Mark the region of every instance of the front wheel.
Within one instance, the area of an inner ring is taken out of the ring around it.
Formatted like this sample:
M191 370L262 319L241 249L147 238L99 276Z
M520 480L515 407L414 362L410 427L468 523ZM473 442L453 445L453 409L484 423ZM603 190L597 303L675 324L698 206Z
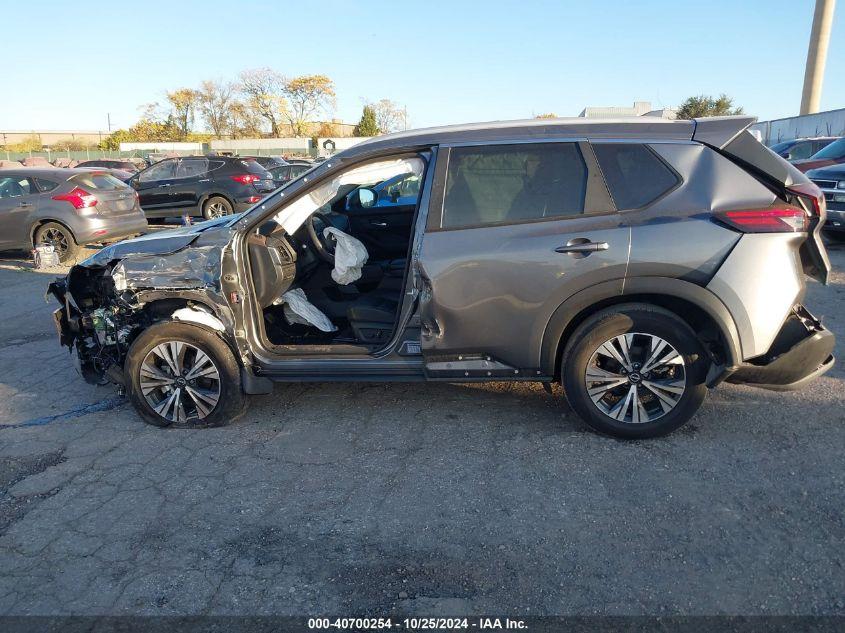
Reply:
M691 328L675 314L659 307L645 304L630 304L605 310L591 317L578 327L569 340L562 359L562 383L570 406L594 429L613 436L630 439L655 437L667 434L686 423L700 407L706 394L705 378L709 360Z
M128 394L133 404L145 421L156 426L197 427L220 426L238 417L245 409L246 399L241 387L240 368L229 347L215 334L195 325L166 321L147 328L131 345L125 361L125 370Z

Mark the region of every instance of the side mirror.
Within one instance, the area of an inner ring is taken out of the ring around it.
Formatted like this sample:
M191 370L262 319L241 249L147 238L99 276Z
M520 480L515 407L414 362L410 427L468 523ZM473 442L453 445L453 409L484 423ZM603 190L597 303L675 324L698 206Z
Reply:
M370 208L375 206L377 199L377 194L371 189L363 187L359 187L352 192L347 196L346 207L347 211L351 211Z
M127 181L130 186L135 189L138 189L140 180L139 175L137 173L134 175Z

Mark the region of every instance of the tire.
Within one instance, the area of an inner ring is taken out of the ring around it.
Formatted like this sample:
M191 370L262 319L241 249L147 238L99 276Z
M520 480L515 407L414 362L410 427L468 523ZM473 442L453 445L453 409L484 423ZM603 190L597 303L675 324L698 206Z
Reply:
M41 244L52 244L56 250L59 257L60 262L65 263L74 261L79 251L79 246L75 240L73 234L68 228L61 224L56 222L47 222L38 227L34 236L34 245L37 246Z
M229 347L215 333L195 325L164 320L147 328L131 345L124 364L127 390L130 399L145 422L159 427L196 428L221 426L235 419L244 413L247 401L241 385L240 367ZM167 353L182 371L181 381L169 362L162 353ZM165 403L178 387L179 407ZM197 366L204 371L190 383L190 370ZM207 373L209 362L217 372L218 379L215 384L214 373ZM169 381L166 387L152 387ZM207 363L196 351L207 356ZM163 406L158 412L155 405Z
M627 304L604 310L590 317L575 330L567 342L562 358L561 380L567 399L571 406L590 427L599 432L624 439L641 439L666 435L686 423L701 406L707 391L705 380L710 361L690 326L674 313L651 304ZM661 348L660 340L669 346ZM653 353L657 360L650 360Z
M233 212L233 206L227 199L221 196L212 196L203 203L202 210L203 217L207 220L213 219L227 215L231 215Z

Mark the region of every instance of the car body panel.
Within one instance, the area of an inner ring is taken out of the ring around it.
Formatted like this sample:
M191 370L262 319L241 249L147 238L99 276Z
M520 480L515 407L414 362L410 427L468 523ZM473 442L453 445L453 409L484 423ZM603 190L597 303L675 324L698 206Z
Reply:
M744 234L707 286L728 307L736 322L742 346L743 359L749 359L766 353L794 305L800 302L804 291L804 272L797 249L806 237L799 234Z

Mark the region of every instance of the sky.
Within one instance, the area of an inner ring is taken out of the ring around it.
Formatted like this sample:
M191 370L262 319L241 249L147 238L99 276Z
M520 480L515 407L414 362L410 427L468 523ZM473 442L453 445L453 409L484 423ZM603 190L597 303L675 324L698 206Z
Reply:
M630 106L635 101L651 101L654 108L676 106L690 95L726 93L760 121L798 114L814 0L711 0L705 3L676 0L601 1L409 0L380 1L142 0L135 2L101 1L3 0L1 27L5 62L0 94L0 130L106 130L108 113L113 129L133 125L143 104L165 101L165 91L211 79L235 79L243 69L270 67L286 75L326 74L335 82L338 103L333 117L355 124L365 102L386 98L406 107L411 127L529 117L546 112L575 117L586 106ZM820 109L845 108L845 3L841 3L835 16Z

